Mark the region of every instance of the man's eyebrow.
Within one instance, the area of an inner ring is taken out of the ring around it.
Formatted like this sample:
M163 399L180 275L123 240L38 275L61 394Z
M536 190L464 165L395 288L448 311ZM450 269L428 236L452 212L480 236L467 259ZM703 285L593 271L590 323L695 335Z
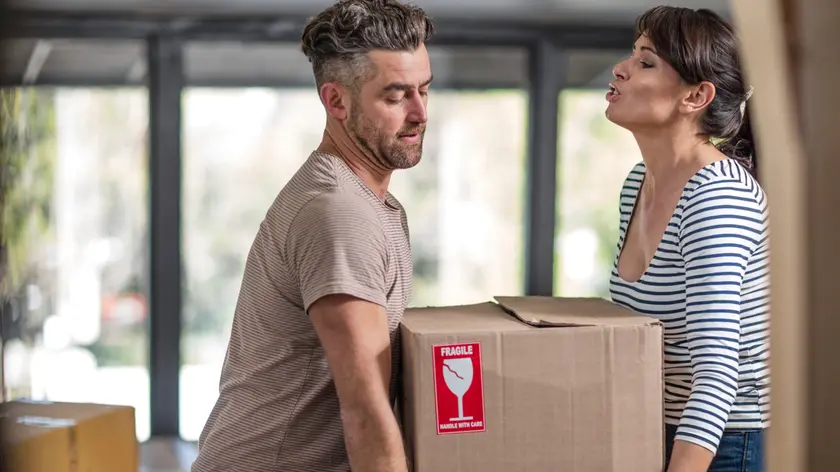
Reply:
M415 87L411 84L395 82L389 84L382 89L385 91L408 91ZM419 87L427 86L433 81L433 76L429 76L431 77L419 85Z

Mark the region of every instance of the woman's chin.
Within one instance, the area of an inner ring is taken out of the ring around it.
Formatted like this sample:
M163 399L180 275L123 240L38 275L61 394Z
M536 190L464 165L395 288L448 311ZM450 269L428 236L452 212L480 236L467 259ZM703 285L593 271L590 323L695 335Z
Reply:
M622 119L621 114L614 108L611 103L605 110L605 117L611 122L621 127L626 128L628 123Z

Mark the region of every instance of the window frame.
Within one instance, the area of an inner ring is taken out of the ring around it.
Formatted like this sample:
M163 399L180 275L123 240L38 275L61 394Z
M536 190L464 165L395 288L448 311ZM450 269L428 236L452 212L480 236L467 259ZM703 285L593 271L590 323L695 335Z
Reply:
M187 86L266 86L256 76L252 83L191 84L185 79L184 50L186 41L245 41L296 44L304 17L285 15L244 20L195 18L140 19L104 13L18 12L3 15L3 31L11 38L57 39L141 39L146 42L147 71L143 80L149 91L149 220L150 256L148 270L150 286L149 364L151 437L179 435L179 376L181 364L182 298L182 163L182 93ZM535 25L439 18L436 37L429 45L485 48L489 46L520 47L527 55L528 116L524 254L525 270L523 294L552 296L554 284L554 243L557 195L558 95L567 85L568 51L585 49L602 50L626 49L633 39L632 25L563 24ZM50 83L39 82L30 75L26 81L4 79L0 86L39 85L70 86L120 86L129 82L95 84L79 79L69 80L53 77ZM461 89L511 88L510 84L485 84L453 83L446 88ZM301 83L276 83L272 87L297 86Z

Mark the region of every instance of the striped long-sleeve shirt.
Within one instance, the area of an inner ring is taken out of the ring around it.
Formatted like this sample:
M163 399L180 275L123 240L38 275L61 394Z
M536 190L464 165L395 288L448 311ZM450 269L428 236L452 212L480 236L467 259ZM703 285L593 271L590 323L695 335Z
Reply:
M694 175L687 184L650 265L640 280L630 283L618 275L618 261L645 173L644 163L636 165L626 179L620 198L620 230L610 286L613 302L664 321L665 422L678 426L677 439L692 442L715 452L725 429L766 428L769 424L769 248L767 203L764 192L744 168L732 160L723 160L706 166Z

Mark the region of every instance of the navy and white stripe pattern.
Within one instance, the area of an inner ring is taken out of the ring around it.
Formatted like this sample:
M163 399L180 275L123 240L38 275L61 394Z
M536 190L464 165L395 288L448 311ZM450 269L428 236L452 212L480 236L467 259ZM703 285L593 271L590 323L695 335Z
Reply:
M770 423L769 338L769 239L766 195L749 173L735 161L727 159L705 166L688 182L652 261L643 276L636 282L625 281L618 274L618 260L645 173L643 162L634 167L625 182L620 196L620 232L610 285L612 300L637 312L658 318L664 322L665 422L678 426L677 439L694 443L715 452L724 429L766 428Z

